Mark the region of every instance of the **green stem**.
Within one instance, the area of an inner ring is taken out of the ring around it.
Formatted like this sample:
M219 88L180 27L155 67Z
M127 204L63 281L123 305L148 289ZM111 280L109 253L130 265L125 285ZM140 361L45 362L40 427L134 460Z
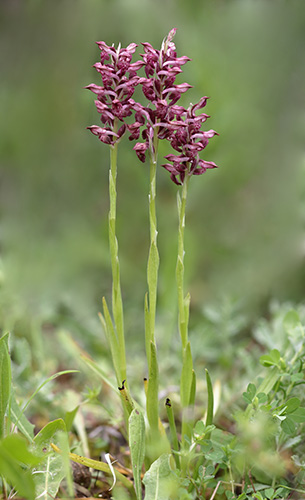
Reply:
M115 326L118 342L120 365L122 379L126 379L126 362L125 343L124 332L123 309L120 280L120 270L118 252L118 243L116 235L116 215L117 193L116 189L117 169L117 159L118 145L116 142L110 149L110 160L109 183L110 210L109 213L109 240L111 260L112 276L112 309ZM117 127L117 123L115 123L114 132L116 132Z
M158 144L157 129L156 127L154 136L153 147L154 151L151 152L150 159L150 174L149 197L149 213L150 235L150 244L147 270L148 300L146 300L146 319L145 324L146 336L146 348L148 367L150 366L150 354L151 350L150 345L151 342L155 343L155 319L156 313L157 291L158 274L159 264L159 255L157 245L157 229L156 206L156 176L157 158Z
M186 305L184 295L184 241L185 219L185 214L188 184L190 176L186 175L182 188L181 197L179 193L177 198L178 204L179 227L178 232L178 254L176 272L178 295L178 316L179 328L182 344L182 348L185 349L188 341L188 308Z
M157 295L157 289L159 262L159 255L157 245L157 228L156 205L156 175L158 142L158 128L156 127L154 133L154 137L152 150L150 154L150 174L149 197L149 213L150 235L150 244L147 268L147 275L148 293L145 297L145 340L149 377L148 381L146 401L147 413L152 439L155 441L159 433L158 425L159 419L158 392L158 368L155 335L155 323Z

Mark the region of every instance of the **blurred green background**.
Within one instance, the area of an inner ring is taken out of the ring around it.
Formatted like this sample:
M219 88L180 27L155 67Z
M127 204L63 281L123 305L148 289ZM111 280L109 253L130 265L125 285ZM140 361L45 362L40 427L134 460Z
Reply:
M107 234L109 150L86 130L86 126L99 123L92 94L82 88L90 83L99 83L99 76L91 66L100 58L96 39L125 46L132 42L148 41L158 48L170 29L178 28L175 41L179 55L192 57L180 79L194 85L184 98L185 105L205 95L211 96L205 111L211 116L206 128L214 128L221 135L211 141L203 158L217 163L219 168L192 180L187 209L186 258L187 280L195 316L208 303L217 305L223 296L241 298L246 309L253 312L264 311L273 296L281 300L302 300L304 275L303 207L304 187L304 161L305 15L305 0L188 0L2 0L0 6L0 64L1 242L1 327L19 330L21 321L37 319L81 324L86 332L96 331L102 295L110 297L111 283ZM148 166L139 163L126 137L119 148L118 225L123 289L128 330L135 335L143 331L142 303L146 287L146 265L148 246ZM163 168L158 170L158 201L159 243L161 260L159 311L170 316L175 325L176 203L176 188Z

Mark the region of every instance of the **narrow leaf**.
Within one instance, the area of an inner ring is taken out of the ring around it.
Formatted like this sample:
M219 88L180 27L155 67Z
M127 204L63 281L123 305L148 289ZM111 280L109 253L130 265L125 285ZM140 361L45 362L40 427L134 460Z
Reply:
M9 334L7 333L1 337L0 342L0 400L0 440L4 435L5 415L10 398L11 384L11 366L9 353L8 348L8 340Z
M103 298L103 305L104 317L106 324L106 333L108 342L110 347L112 359L117 379L118 386L122 382L123 376L121 371L119 349L118 342L114 327L105 298Z
M213 387L212 384L210 376L208 371L207 369L205 370L206 374L206 378L208 397L208 404L206 420L206 426L212 425L213 421L214 403Z
M14 423L21 433L31 442L34 438L34 430L35 426L28 421L17 402L14 393L12 392L10 403L10 416L12 423Z
M261 384L257 389L257 393L264 392L267 396L269 393L272 389L274 385L278 380L281 376L281 375L278 368L274 366L274 367L270 369L269 373L267 375L263 380Z
M108 377L104 370L94 361L89 358L87 357L89 356L82 355L81 358L92 371L97 375L110 387L117 393L117 388L113 383Z
M188 342L184 350L183 355L183 361L182 372L181 376L180 389L181 403L183 408L187 407L190 403L190 399L192 383L193 375L193 363L192 359L190 342Z
M158 408L159 404L158 399L159 374L158 370L157 355L155 343L151 342L150 345L150 362L149 377L148 381L146 402L147 416L150 426L153 432L156 432L158 429L158 422L159 418L158 415L159 413Z

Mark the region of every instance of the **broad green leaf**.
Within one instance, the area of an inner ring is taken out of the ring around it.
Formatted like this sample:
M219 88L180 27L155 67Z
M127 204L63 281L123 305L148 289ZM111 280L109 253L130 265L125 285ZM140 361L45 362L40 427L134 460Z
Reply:
M249 395L251 399L252 400L255 396L256 392L256 388L255 384L251 383L249 383L247 387L247 392Z
M10 398L11 384L11 365L9 353L8 348L8 339L9 333L7 333L1 337L0 342L0 440L4 435L5 415Z
M10 403L10 417L12 422L27 439L32 442L34 438L34 430L35 426L28 421L18 404L15 397L14 393L12 392Z
M62 455L55 453L51 446L51 442L59 446L58 433L61 432L66 432L65 424L62 418L49 423L38 433L34 439L34 451L40 454L44 454L45 458L42 460L37 468L33 470L33 476L36 488L36 498L48 500L52 497L56 497L60 484L65 475Z
M283 325L287 333L291 333L294 329L302 325L301 324L301 323L299 315L296 310L290 310L285 316L283 320Z
M35 486L33 478L28 467L38 464L41 459L28 450L27 444L21 436L11 434L0 442L0 468L1 474L11 486L17 490L20 496L30 500L34 500L35 496Z
M257 394L257 397L260 404L262 404L266 403L268 399L266 394L263 392L261 392Z
M276 349L272 349L268 355L264 355L260 357L260 362L262 365L267 367L272 366L278 366L279 368L280 356L281 358L280 352Z
M145 488L145 496L144 500L168 500L171 498L177 498L174 493L177 493L178 486L177 479L170 466L170 454L163 454L154 462L144 476L143 481Z
M292 413L289 416L294 422L299 423L304 423L305 421L305 408L303 407L299 407Z
M252 403L252 399L249 394L250 393L244 392L243 394L243 398L247 404L251 404Z
M11 434L3 439L0 443L1 450L5 451L11 455L16 461L16 462L31 466L37 464L41 461L42 455L35 454L29 450L27 441L21 435L15 434Z
M145 452L145 425L144 418L142 414L138 409L134 409L131 414L129 418L129 442L131 457L134 480L134 484L137 498L139 500L143 499L142 498L141 475L141 471L144 460Z
M293 435L295 432L295 424L291 417L289 416L290 417L286 417L281 423L282 430L287 434L289 435Z
M294 412L299 408L300 404L300 399L296 397L292 397L294 398L290 398L285 404L286 408L285 412L286 414L290 414Z

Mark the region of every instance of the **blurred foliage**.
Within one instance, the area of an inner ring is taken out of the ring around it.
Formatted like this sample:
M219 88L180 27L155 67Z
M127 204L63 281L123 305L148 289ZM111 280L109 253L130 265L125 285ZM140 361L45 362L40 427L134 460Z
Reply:
M187 210L186 265L194 309L200 312L205 302L215 303L222 295L242 297L249 310L265 306L271 296L281 299L302 299L303 268L302 209L304 161L301 140L304 121L303 98L305 79L305 10L303 1L233 0L142 0L65 0L49 2L41 0L2 0L0 7L0 84L1 226L1 326L11 328L19 318L71 318L88 331L100 331L97 317L102 295L111 293L107 232L109 151L84 128L99 121L91 95L83 86L100 80L92 65L99 59L95 40L104 40L109 44L149 41L157 47L172 27L178 27L175 42L179 53L193 58L185 67L182 78L195 86L185 95L185 104L204 95L212 96L206 110L212 116L207 125L221 133L208 147L205 158L216 162L220 168L192 180ZM148 247L148 167L139 163L126 137L119 150L118 205L118 227L127 328L135 335L143 331L143 320L139 313L146 287L146 263ZM158 178L159 247L161 256L160 304L174 322L176 245L177 232L176 189L166 171L160 168ZM14 329L22 335L20 324Z

